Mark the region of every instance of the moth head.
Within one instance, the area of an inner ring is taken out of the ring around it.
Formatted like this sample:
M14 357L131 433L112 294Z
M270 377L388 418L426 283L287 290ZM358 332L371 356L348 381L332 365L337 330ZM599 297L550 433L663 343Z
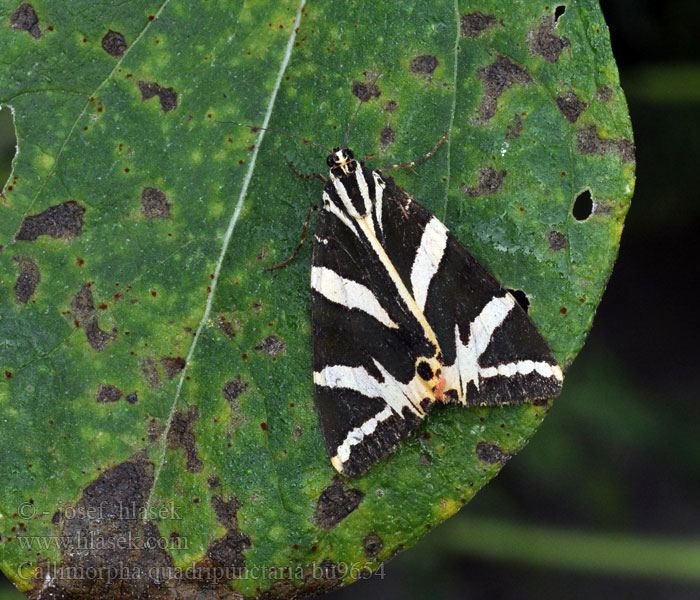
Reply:
M330 173L332 178L341 174L341 173L348 174L353 172L358 168L358 164L355 160L352 150L335 147L330 155L328 155L326 160L327 164L330 168Z

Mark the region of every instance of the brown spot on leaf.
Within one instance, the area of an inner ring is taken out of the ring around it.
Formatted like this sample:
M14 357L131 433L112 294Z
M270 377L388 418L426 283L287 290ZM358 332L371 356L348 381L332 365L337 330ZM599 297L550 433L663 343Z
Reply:
M41 278L38 267L35 262L30 259L22 257L14 257L13 260L17 263L19 271L18 277L13 288L17 302L21 304L26 304L34 293Z
M213 542L207 549L206 554L208 561L197 566L206 567L210 565L215 568L224 569L233 576L237 572L242 572L246 565L244 551L251 547L250 538L238 530L234 530L226 533L224 537Z
M623 162L635 162L635 149L632 143L627 138L611 139L603 139L598 137L595 126L591 126L578 132L577 137L577 147L578 151L585 155L594 154L604 154L612 152L619 153Z
M171 206L167 201L165 193L156 188L150 187L146 187L142 190L141 201L141 211L144 216L148 218L158 218L169 219L171 215L170 212Z
M501 186L504 179L507 174L506 170L497 171L491 167L484 167L479 170L478 183L477 187L470 187L463 183L461 185L462 191L472 197L477 197L483 195L489 195L495 193Z
M142 101L158 96L163 113L177 108L177 94L172 87L168 88L164 88L157 83L153 82L138 81L137 83L142 95Z
M172 419L169 430L167 434L167 444L170 449L182 449L185 455L187 470L193 473L199 472L203 467L203 463L199 458L197 453L195 435L195 423L199 416L198 408L194 405L190 405L187 414L177 410Z
M162 357L160 360L162 366L168 379L172 379L186 367L186 361L181 357Z
M213 489L221 486L223 484L218 476L210 476L207 481L207 485L208 485L210 489Z
M129 394L128 394L125 399L127 403L132 404L134 404L138 402L138 394L137 392L133 392Z
M255 346L255 350L265 353L272 357L276 357L279 354L286 351L286 342L274 335L270 335L263 339L259 344Z
M375 532L370 532L363 540L363 545L365 553L368 558L374 558L380 553L383 548L383 542Z
M485 15L478 11L471 13L462 15L460 19L460 36L472 39L476 37L492 27L498 22L494 15Z
M396 111L398 107L398 103L394 100L390 100L387 104L385 108L385 111L391 114L392 114Z
M27 3L23 3L11 13L10 18L11 27L16 30L28 31L32 37L37 38L41 37L42 33L38 25L39 19L35 10L31 4Z
M477 444L476 449L476 454L478 459L489 464L504 464L511 458L510 454L503 451L499 446L482 441Z
M117 402L122 396L122 391L117 387L113 385L105 385L99 384L96 394L96 401L99 403L110 403Z
M523 130L523 126L522 119L520 114L515 113L514 117L514 121L512 125L508 125L507 128L506 138L512 137L513 138L518 138L521 134Z
M381 95L380 89L373 83L364 83L356 81L352 83L352 93L362 102L366 102Z
M239 395L246 392L249 386L248 382L243 382L240 376L236 376L225 384L222 389L222 393L225 399L230 403L236 402Z
M604 85L599 88L596 92L596 98L599 102L606 103L612 99L613 93L612 89L609 87Z
M486 121L492 118L497 110L497 102L504 91L516 84L524 86L532 82L532 78L525 68L513 62L507 56L499 55L491 65L478 69L477 76L484 82L484 99L477 111L481 119Z
M343 481L338 478L321 493L312 520L314 524L323 529L331 529L339 523L357 508L364 498L364 493L358 489L346 487Z
M142 518L153 481L153 465L142 455L138 455L129 460L107 469L94 481L86 487L81 498L71 510L66 512L59 546L63 552L60 570L44 562L40 563L34 580L35 590L41 590L41 596L48 598L92 598L113 599L119 597L142 598L164 598L163 574L174 568L173 562L155 524ZM89 577L76 577L74 573L94 573Z
M218 522L221 525L227 529L234 529L238 527L237 516L238 510L244 505L237 499L235 495L229 495L228 500L224 500L222 496L216 495L211 498L211 503Z
M101 44L103 49L111 56L115 58L119 58L123 56L127 49L127 44L124 35L110 29L102 39Z
M587 109L588 104L579 99L579 97L573 92L570 91L565 94L557 96L556 102L559 109L569 123L575 123L583 112Z
M439 64L436 56L432 55L420 55L422 56L417 56L412 59L410 65L410 72L416 74L425 75L429 77L431 76Z
M380 133L380 150L385 151L388 146L396 144L395 143L396 136L395 133L391 127L387 125Z
M94 350L99 352L105 349L109 342L117 339L117 332L114 328L111 333L107 333L100 328L98 318L95 310L92 290L89 285L84 285L78 293L73 298L71 304L71 311L78 326L82 327L86 334L87 341Z
M548 236L548 240L550 247L553 251L558 251L563 249L568 246L568 242L566 236L562 233L553 230L549 232Z
M236 327L234 327L234 324L226 319L222 314L218 320L217 325L220 331L225 335L230 338L234 338L238 330L240 330L240 325L236 323Z
M81 234L85 209L72 200L61 204L50 207L38 215L29 216L25 217L15 239L22 241L33 241L42 235L47 235L55 239L65 239L69 240Z
M555 63L564 49L570 47L570 42L567 38L556 36L554 32L555 24L555 19L551 16L546 16L539 27L529 32L527 36L527 43L530 49L531 54L535 55L539 55L549 62Z
M160 387L161 383L160 376L156 361L152 358L148 357L141 361L141 370L146 380L148 386L153 389Z

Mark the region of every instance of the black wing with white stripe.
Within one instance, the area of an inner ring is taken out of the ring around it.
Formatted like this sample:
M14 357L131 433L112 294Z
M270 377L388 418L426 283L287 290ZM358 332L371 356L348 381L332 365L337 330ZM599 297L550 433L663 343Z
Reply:
M556 395L561 389L562 373L543 338L518 304L446 228L393 182L386 183L378 173L360 166L348 150L337 150L329 158L331 178L324 187L324 204L314 233L311 285L315 396L326 447L335 469L348 476L360 475L393 450L400 440L417 427L434 402L456 402L469 406L520 403Z

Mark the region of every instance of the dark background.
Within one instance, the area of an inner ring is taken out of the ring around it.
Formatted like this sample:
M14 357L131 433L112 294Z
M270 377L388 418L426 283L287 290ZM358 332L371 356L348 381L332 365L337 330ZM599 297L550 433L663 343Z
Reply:
M637 152L637 188L623 236L619 258L585 347L568 374L565 389L532 442L464 510L386 566L380 575L333 593L333 600L481 599L500 600L618 598L700 599L700 392L700 320L697 303L699 201L698 180L700 149L700 3L693 0L662 2L651 0L602 0L630 110ZM0 112L0 179L5 180L15 147L7 110ZM23 597L0 578L0 600ZM559 532L569 532L565 543L551 536ZM552 558L558 553L567 558L564 567ZM504 551L493 550L493 540L502 540ZM526 531L513 533L513 525L525 525ZM480 523L491 524L487 534Z

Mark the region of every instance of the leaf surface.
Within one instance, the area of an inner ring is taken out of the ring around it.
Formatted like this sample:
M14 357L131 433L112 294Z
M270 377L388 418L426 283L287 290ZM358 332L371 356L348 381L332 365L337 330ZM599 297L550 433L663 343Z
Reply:
M299 586L305 594L350 582L413 543L463 505L528 441L549 408L546 404L494 409L440 408L391 456L358 480L338 481L325 453L313 403L308 285L310 252L308 244L290 267L268 274L261 269L285 259L295 247L307 208L320 202L320 183L294 177L287 162L308 173L324 168L325 151L274 130L283 130L326 146L340 145L354 113L348 144L374 168L415 159L449 131L448 143L414 171L395 172L396 181L444 222L507 287L526 293L532 317L567 367L581 348L613 265L634 182L634 159L629 120L600 7L593 0L568 1L564 13L543 2L290 2L41 2L0 4L0 103L13 109L19 150L0 202L0 472L0 567L23 590L54 589L76 597L84 590L167 598L217 585L250 597L265 593L282 598ZM112 588L89 574L72 581L49 565L116 567L123 563L152 570ZM82 535L95 529L105 540L134 539L138 550L75 549ZM590 192L592 214L581 221L572 215L579 194ZM256 131L219 121L266 125L273 129ZM134 507L139 518L119 518L122 506ZM176 571L195 565L206 574L200 577Z

